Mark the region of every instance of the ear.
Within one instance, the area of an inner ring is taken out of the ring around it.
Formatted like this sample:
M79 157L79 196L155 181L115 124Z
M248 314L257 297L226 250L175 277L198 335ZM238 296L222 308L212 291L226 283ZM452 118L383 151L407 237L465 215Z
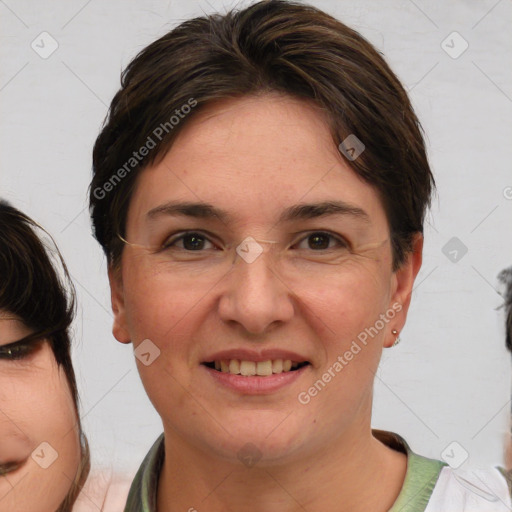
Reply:
M130 343L131 341L127 327L125 306L124 301L124 295L121 271L120 269L114 269L110 264L108 274L111 292L111 305L114 315L114 319L112 331L115 338L122 343Z
M412 250L407 256L400 268L395 271L393 275L393 291L389 305L390 309L397 313L389 323L389 327L384 344L385 347L391 347L396 339L397 335L393 335L391 331L396 330L399 334L404 327L410 303L414 282L422 263L423 237L422 233L415 233L412 244Z

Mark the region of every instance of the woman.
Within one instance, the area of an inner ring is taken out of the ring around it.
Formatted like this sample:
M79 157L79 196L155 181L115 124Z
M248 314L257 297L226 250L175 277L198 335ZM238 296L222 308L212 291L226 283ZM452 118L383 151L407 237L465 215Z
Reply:
M0 511L47 512L69 512L78 495L89 472L89 453L86 439L82 433L78 413L78 400L76 382L71 360L69 331L74 311L74 296L64 263L54 246L47 246L36 234L44 232L32 220L5 202L0 202ZM63 275L59 276L54 265L60 265Z
M117 512L124 507L129 485L118 476L96 471L90 475L90 458L87 440L82 432L78 411L78 393L70 354L71 344L69 332L74 315L74 290L65 265L51 237L26 215L4 202L0 202L0 465L0 512L22 511L27 512Z
M443 462L417 456L399 435L371 429L373 382L383 348L394 346L405 323L413 284L421 265L424 217L434 185L419 124L403 88L379 53L357 33L318 9L294 2L266 1L230 13L188 20L144 49L128 66L94 149L90 204L94 231L108 258L115 336L121 343L133 343L142 382L163 423L164 433L151 449L133 483L125 511L229 510L258 511L274 510L399 511L469 510L506 510L510 500L505 478L495 469L462 478Z

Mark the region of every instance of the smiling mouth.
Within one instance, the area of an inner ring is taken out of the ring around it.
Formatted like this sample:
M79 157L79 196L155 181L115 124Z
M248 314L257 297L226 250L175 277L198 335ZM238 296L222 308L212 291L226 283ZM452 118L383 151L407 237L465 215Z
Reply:
M245 376L259 376L263 377L295 371L310 364L308 361L298 362L280 359L255 362L244 360L233 359L229 360L221 360L201 363L210 369L229 374Z

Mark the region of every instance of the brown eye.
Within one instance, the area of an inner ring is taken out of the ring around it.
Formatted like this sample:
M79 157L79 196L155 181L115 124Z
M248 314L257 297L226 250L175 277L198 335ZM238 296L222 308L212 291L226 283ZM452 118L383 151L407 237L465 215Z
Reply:
M313 234L308 237L308 239L310 243L310 247L314 249L325 249L329 247L330 239L331 238L329 235L321 234Z
M194 233L188 234L183 236L182 241L183 239L183 245L186 250L199 250L204 248L205 240L203 236Z
M329 233L325 232L313 232L306 237L300 242L308 241L308 248L316 251L330 249L335 248L329 245L333 240L337 246L343 248L347 247L347 244L341 239Z
M200 251L206 248L207 249L212 247L205 247L206 244L210 244L213 245L206 236L200 233L196 232L186 232L177 237L172 238L165 243L163 249L183 249L187 251ZM181 246L177 245L181 243Z

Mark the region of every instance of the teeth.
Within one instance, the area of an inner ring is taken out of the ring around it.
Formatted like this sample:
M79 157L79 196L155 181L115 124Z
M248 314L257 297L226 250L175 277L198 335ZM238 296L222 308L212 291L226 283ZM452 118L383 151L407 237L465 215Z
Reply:
M269 376L273 374L278 374L283 372L287 372L298 367L299 363L281 359L262 361L258 362L232 359L232 360L214 361L215 369L224 373L228 373L246 376Z
M272 372L276 374L281 373L282 373L283 369L283 360L281 359L277 359L279 360L274 360L272 363Z
M246 376L252 376L256 374L256 364L255 362L247 361L241 361L240 364L240 371L241 375ZM231 368L231 363L230 365L230 370Z
M229 363L229 372L232 374L240 374L240 361L236 360L230 360Z
M256 365L256 374L261 376L265 376L272 375L273 370L272 369L272 361L268 360L269 361L259 362Z

